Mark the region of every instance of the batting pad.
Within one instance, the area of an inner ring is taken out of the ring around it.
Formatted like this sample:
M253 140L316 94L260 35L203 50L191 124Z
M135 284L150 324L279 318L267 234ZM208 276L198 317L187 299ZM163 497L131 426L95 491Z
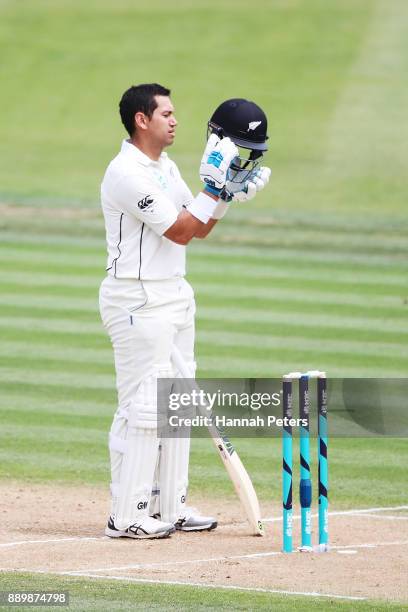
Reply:
M109 436L109 447L111 471L111 483L110 487L111 493L111 515L113 518L116 514L119 491L120 475L123 456L126 448L126 440L128 425L129 412L128 408L119 406L114 416Z
M182 510L185 505L188 485L188 473L189 461L190 441L189 437L162 438L161 446L159 475L160 497L160 512L162 521L175 523L182 513Z
M111 428L109 444L111 458L112 478L111 486L112 502L112 515L115 525L119 529L126 529L140 518L148 515L155 470L158 458L159 440L157 436L157 378L169 378L173 373L168 364L155 366L153 374L145 378L139 385L134 397L128 407L122 408L117 411Z
M156 465L159 443L157 435L157 377L152 375L141 382L133 400L129 406L126 439L122 449L123 450L119 482L116 488L118 494L114 522L117 529L126 529L140 517L147 516L151 493L154 471ZM119 440L111 435L110 446L112 451L120 451Z
M190 449L190 441L189 432L185 426L180 437L162 438L159 462L159 484L160 496L159 501L161 520L168 522L176 522L181 515L186 502L188 483L189 455ZM196 365L195 361L185 362L186 369L190 374L191 378L195 378ZM182 377L182 373L178 371L177 378Z
M124 530L141 518L147 516L159 443L155 429L129 426L128 430L127 445L122 462L116 512L114 519L115 527L120 530Z

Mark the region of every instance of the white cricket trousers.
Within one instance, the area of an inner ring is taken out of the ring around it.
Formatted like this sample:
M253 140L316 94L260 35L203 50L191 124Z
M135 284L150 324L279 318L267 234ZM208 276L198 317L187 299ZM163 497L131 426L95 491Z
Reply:
M176 376L171 362L171 355L173 344L177 346L190 369L194 372L194 324L195 308L194 293L189 283L183 277L156 281L141 281L134 279L117 279L108 275L103 281L100 288L100 311L103 323L110 337L114 352L118 406L113 421L110 434L111 438L126 440L128 436L129 409L145 381L150 380L167 372L167 376ZM120 492L121 469L123 457L123 453L110 443L112 510L114 516ZM153 476L148 472L143 474L144 482L140 486L150 490L146 498L148 507L150 503L149 497L152 486L154 490ZM157 411L154 415L150 406L146 406L143 415L136 415L142 423L146 423L146 419L156 420ZM186 462L184 480L187 481L188 467L189 441L185 441L182 453ZM187 482L182 482L184 493L180 496L185 500ZM145 508L146 503L138 503Z

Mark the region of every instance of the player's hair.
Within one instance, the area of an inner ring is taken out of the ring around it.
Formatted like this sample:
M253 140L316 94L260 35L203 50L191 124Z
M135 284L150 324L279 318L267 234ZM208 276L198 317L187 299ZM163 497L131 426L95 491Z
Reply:
M135 127L135 114L140 111L150 118L157 107L155 96L170 96L170 90L156 83L142 84L136 86L132 86L124 92L119 104L120 115L123 124L130 136L134 135Z

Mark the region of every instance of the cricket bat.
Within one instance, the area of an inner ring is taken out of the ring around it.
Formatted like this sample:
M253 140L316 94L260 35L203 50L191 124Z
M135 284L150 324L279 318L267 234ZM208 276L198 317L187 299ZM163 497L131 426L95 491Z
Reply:
M261 519L259 502L251 480L234 447L224 431L216 426L213 420L208 428L212 440L218 452L237 493L242 505L251 528L254 535L263 536L265 532ZM172 357L175 366L184 379L192 379L193 377L177 347L173 346ZM198 385L194 383L195 386L198 390ZM205 412L207 418L209 414ZM201 407L204 413L205 409Z

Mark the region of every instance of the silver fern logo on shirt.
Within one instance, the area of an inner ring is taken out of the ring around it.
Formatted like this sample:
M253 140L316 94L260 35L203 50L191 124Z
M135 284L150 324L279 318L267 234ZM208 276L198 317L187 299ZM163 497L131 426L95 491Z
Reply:
M152 206L154 201L152 197L153 196L147 195L137 203L138 208L141 210L145 211L152 210L154 206Z

